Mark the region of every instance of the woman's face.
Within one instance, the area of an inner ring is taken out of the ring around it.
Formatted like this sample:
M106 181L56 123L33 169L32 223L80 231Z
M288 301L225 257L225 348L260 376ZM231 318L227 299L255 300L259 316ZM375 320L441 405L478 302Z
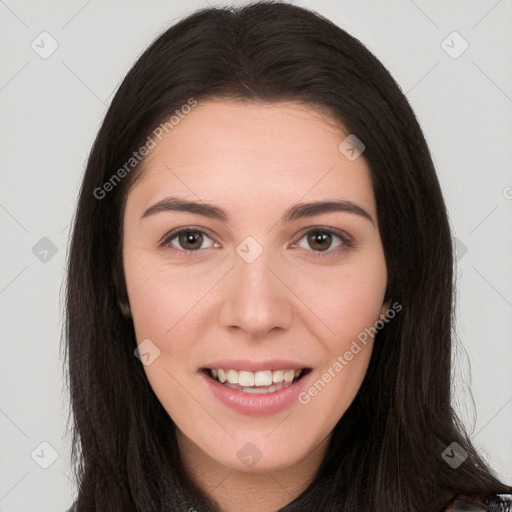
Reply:
M216 100L199 104L165 135L147 155L141 177L130 190L125 210L123 252L127 289L137 340L147 376L154 392L178 428L178 441L205 461L247 473L287 469L309 459L319 446L323 457L328 436L355 397L365 375L374 341L367 333L389 306L383 303L387 274L368 167L363 158L339 145L349 135L309 107L294 103L258 104ZM358 208L310 206L306 204L344 201L354 203ZM305 368L304 376L290 385L288 381ZM223 385L206 371L212 369L218 378L229 378ZM189 233L171 234L178 228L187 228Z

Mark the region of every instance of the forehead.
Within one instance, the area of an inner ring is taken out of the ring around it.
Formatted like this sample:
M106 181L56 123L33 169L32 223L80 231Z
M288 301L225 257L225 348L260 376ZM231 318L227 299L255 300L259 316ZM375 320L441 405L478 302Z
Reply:
M230 204L262 206L272 204L341 197L361 203L374 215L375 208L368 165L362 157L351 161L339 150L339 145L349 134L342 125L315 107L298 103L251 103L216 99L199 103L156 142L143 163L140 177L128 195L135 194L144 205L169 195L179 193L192 197L224 203L228 209Z

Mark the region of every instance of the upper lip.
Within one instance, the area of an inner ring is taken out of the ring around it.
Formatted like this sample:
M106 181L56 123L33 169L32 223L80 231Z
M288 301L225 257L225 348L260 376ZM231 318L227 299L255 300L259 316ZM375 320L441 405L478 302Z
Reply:
M305 364L283 359L275 359L263 361L236 359L224 359L222 360L217 360L206 364L200 369L228 369L252 371L252 372L268 370L274 371L279 370L288 369L299 370L311 368Z

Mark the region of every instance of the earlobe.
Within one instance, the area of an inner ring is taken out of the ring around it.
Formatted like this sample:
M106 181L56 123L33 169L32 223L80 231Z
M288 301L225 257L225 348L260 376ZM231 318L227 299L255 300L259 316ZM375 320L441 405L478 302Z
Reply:
M121 311L122 315L125 319L130 319L131 317L131 312L130 307L128 303L123 301L118 301L118 304Z
M388 301L383 302L383 304L380 311L380 317L385 316L386 316L386 312L389 310L390 304L390 300L386 300Z
M385 295L384 293L384 295L383 302L381 307L380 316L385 316L390 307L391 299L389 287L389 282L387 287L386 285Z
M132 316L127 294L123 269L122 271L121 261L117 261L119 266L112 265L112 274L114 287L118 305L122 315L126 319L130 319Z

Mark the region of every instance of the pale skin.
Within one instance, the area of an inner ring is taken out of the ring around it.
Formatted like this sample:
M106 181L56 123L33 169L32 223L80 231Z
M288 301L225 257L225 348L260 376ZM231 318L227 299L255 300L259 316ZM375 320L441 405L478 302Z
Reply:
M246 416L207 396L197 371L213 360L228 357L259 360L288 358L312 368L313 382L320 378L366 327L373 326L390 307L384 301L387 273L369 170L363 156L351 161L337 148L349 133L312 107L296 103L259 104L217 100L199 104L167 134L146 157L141 177L129 191L124 218L123 257L129 301L138 344L148 338L161 352L144 370L155 393L177 427L177 437L185 466L193 479L226 512L273 512L291 502L308 486L326 453L332 430L353 400L365 376L373 346L373 338L308 404L296 403L277 414ZM341 199L351 201L366 211L371 218L338 210L281 223L284 212L295 204ZM141 218L148 208L170 196L217 205L231 215L227 222L184 211L161 211ZM340 231L356 243L352 248L334 233L321 245L308 238L311 229L324 227ZM249 236L256 240L264 252L249 264L235 250ZM263 455L252 467L243 464L236 453L250 441ZM196 244L177 234L164 248L158 245L174 228L188 227L200 238Z

